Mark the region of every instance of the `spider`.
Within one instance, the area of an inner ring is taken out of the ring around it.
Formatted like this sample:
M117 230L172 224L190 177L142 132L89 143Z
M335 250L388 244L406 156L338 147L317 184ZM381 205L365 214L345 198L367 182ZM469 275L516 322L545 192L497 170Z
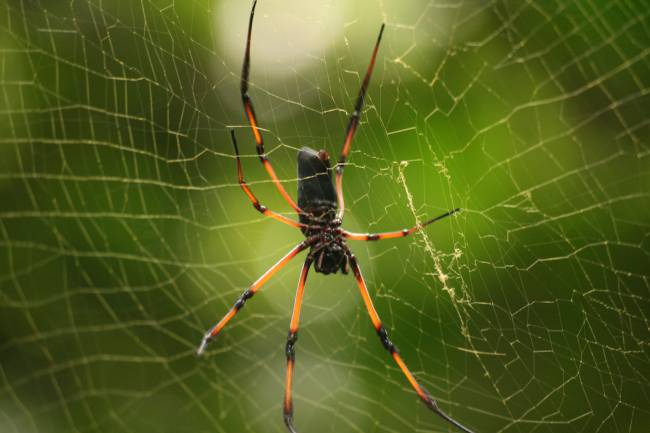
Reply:
M309 269L313 265L316 272L327 274L341 272L346 275L351 267L369 316L383 346L388 352L424 404L438 415L459 429L467 433L473 432L443 412L436 401L415 379L389 337L373 304L356 258L347 245L347 240L374 241L404 237L435 222L452 215L461 210L457 208L408 229L373 234L349 232L341 227L345 208L342 188L343 172L355 132L358 126L365 96L373 70L384 28L382 24L353 112L349 120L342 150L335 171L335 182L332 178L332 169L327 151L317 151L304 147L298 152L298 204L291 198L280 182L265 152L263 139L248 90L249 81L251 37L255 8L258 0L254 0L249 17L248 32L240 85L243 107L254 137L259 158L280 193L286 201L298 214L299 222L271 210L261 204L244 179L235 133L231 130L231 138L235 151L239 184L255 209L264 215L301 230L306 239L296 246L270 268L241 295L223 318L206 333L197 351L199 355L204 351L208 343L217 337L226 325L273 275L303 250L309 250L300 274L285 349L287 364L283 409L284 421L289 432L296 433L293 423L292 381L295 364L295 353L304 289Z

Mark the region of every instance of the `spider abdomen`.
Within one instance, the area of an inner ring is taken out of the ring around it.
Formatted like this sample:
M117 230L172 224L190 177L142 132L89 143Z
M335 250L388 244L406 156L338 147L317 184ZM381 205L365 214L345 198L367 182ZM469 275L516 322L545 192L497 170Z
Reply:
M340 271L344 274L348 274L348 259L345 250L336 242L317 250L318 246L312 247L310 254L313 254L314 260L314 270L320 273L327 274L336 273Z

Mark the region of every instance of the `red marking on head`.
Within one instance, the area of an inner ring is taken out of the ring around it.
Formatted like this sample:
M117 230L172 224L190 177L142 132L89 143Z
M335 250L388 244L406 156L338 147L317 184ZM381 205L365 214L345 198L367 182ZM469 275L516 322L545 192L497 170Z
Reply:
M318 153L318 157L324 162L329 162L329 154L324 150L319 150Z

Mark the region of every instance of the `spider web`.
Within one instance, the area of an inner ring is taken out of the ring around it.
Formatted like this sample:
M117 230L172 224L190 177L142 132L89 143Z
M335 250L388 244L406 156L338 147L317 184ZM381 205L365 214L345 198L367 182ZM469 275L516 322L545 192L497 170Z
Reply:
M400 229L458 206L464 211L407 238L373 243L352 242L383 322L415 375L450 415L479 432L646 432L650 415L649 315L650 103L650 11L639 1L538 2L502 1L372 1L327 3L263 0L258 6L253 39L251 90L275 170L292 194L296 187L295 158L300 146L326 149L335 158L381 21L388 24L345 176L346 227L357 232ZM73 0L65 2L5 0L0 7L0 332L0 430L4 432L284 431L281 415L285 362L283 350L301 258L295 260L266 285L199 359L194 354L203 332L226 312L239 293L302 238L297 231L256 214L238 187L228 129L237 129L246 178L265 206L292 215L257 161L237 91L250 2ZM294 390L297 429L304 432L439 432L453 429L422 406L375 336L352 277L309 274L301 325Z

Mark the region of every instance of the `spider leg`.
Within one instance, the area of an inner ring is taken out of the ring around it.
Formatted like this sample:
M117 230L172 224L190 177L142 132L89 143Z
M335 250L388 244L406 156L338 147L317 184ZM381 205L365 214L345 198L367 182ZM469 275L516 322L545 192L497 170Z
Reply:
M380 339L383 346L389 353L400 369L406 377L409 383L426 406L448 422L462 431L466 433L472 433L474 432L453 419L440 409L437 402L431 396L417 381L404 362L398 352L397 348L391 341L386 330L383 326L371 299L366 285L354 255L348 250L348 255L354 275L361 293L364 303L373 325Z
M202 354L209 342L217 336L226 325L244 306L247 300L254 296L261 286L273 276L276 272L287 264L293 257L313 244L315 238L308 238L296 246L270 268L244 292L240 296L235 303L222 319L206 333L197 351L198 355Z
M336 168L336 189L339 209L337 213L337 218L342 219L345 210L343 193L342 188L342 182L344 166L348 155L350 151L351 143L359 123L361 113L366 93L373 70L379 46L385 25L382 24L372 55L371 60L358 95L353 112L351 116L347 127L344 144Z
M231 138L235 150L238 174L238 181L242 189L252 203L253 207L259 212L264 215L291 226L298 228L304 228L309 227L308 225L298 222L270 210L265 206L261 204L243 178L243 173L236 139L234 130L231 130Z
M256 147L260 160L279 191L289 205L298 213L303 213L279 181L275 172L265 152L263 138L260 131L251 98L248 92L250 65L250 53L252 29L254 14L257 0L255 0L250 13L246 47L242 70L240 87L241 95L246 115L251 127L256 144Z
M419 224L408 229L404 229L397 231L378 233L359 233L349 232L342 229L342 233L345 238L353 240L374 241L378 240L389 239L404 237L411 234L417 230L425 227L428 225L452 215L462 209L457 208L429 220L421 224Z
M302 304L305 283L309 269L312 263L312 257L310 253L306 259L302 269L295 297L294 305L286 345L285 352L287 361L287 365L283 411L285 425L291 433L296 433L293 423L293 412L292 389L293 373L295 362L295 353L294 346L297 341L298 335L299 322Z

